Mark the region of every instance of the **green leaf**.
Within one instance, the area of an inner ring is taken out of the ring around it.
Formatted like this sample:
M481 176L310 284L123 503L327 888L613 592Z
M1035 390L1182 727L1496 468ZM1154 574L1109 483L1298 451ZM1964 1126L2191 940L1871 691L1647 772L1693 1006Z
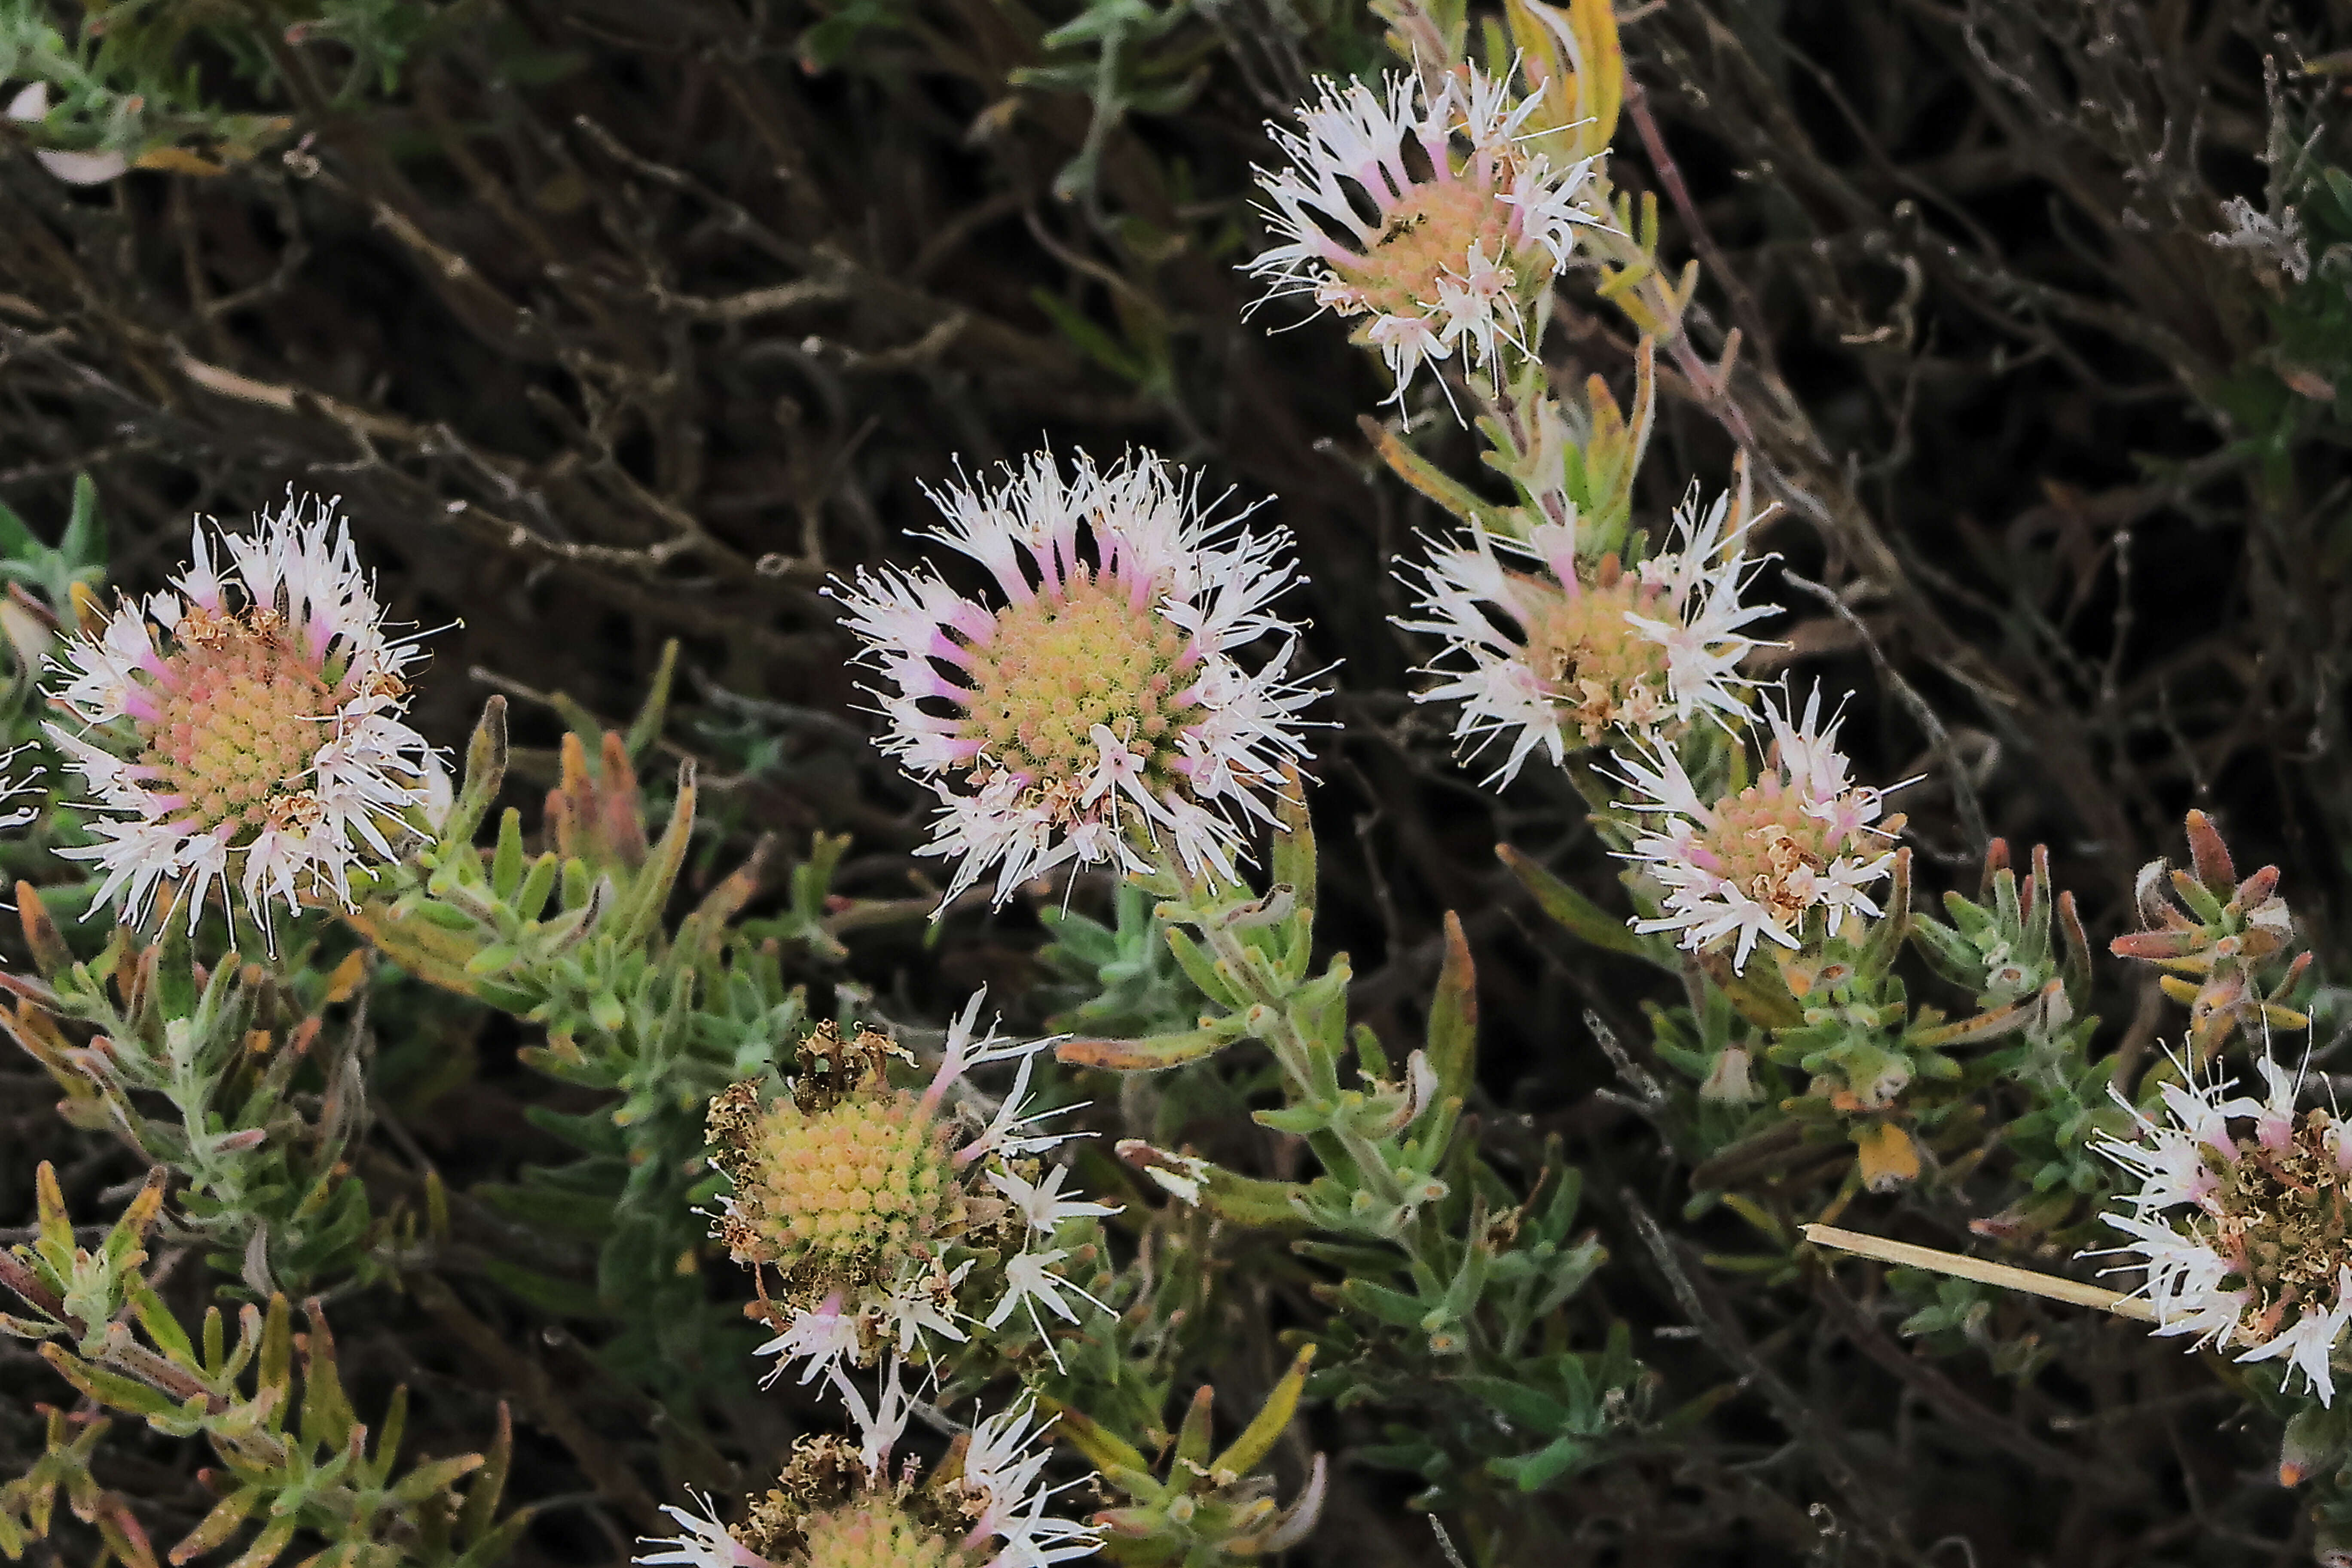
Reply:
M1585 1442L1573 1437L1562 1437L1534 1454L1488 1461L1489 1471L1517 1485L1522 1492L1536 1492L1586 1460L1589 1451Z
M502 812L490 876L492 892L502 901L512 901L520 889L524 873L525 852L520 811L510 808Z
M1292 887L1298 907L1311 910L1317 899L1318 851L1311 818L1306 804L1303 785L1294 768L1288 768L1276 806L1279 831L1275 835L1270 854L1272 882Z
M1202 1178L1199 1200L1202 1207L1231 1222L1262 1229L1299 1227L1305 1222L1299 1206L1308 1190L1299 1184L1247 1177L1211 1164Z
M105 547L104 528L98 508L98 489L91 476L86 473L76 476L68 524L61 537L57 553L69 569L83 569L103 562Z
M1623 920L1611 915L1523 852L1507 844L1496 845L1496 854L1549 916L1581 940L1606 950L1658 962L1652 946L1635 935Z
M555 1316L574 1319L606 1319L614 1315L586 1286L557 1278L498 1259L485 1259L482 1270L487 1277L522 1301Z
M1232 1444L1211 1463L1210 1469L1246 1475L1265 1458L1295 1415L1317 1347L1311 1343L1300 1347L1290 1368L1271 1392L1255 1417Z
M150 1385L79 1358L58 1344L47 1343L38 1346L40 1354L82 1394L114 1409L147 1417L166 1416L178 1409L178 1402Z
M1331 1125L1333 1118L1328 1109L1318 1105L1308 1104L1286 1108L1264 1110L1252 1113L1253 1119L1259 1124L1278 1132L1302 1136L1312 1134Z
M220 1500L191 1532L170 1550L169 1560L175 1564L186 1563L223 1545L253 1511L264 1501L267 1494L260 1487L247 1486L239 1488Z
M274 1521L259 1533L247 1550L228 1568L269 1568L290 1544L299 1524L299 1516L290 1513Z
M680 647L678 639L666 640L646 698L625 734L625 749L632 759L641 759L659 738L666 722L670 694L673 687Z
M1152 1036L1138 1040L1082 1039L1068 1040L1055 1049L1056 1059L1067 1064L1122 1071L1158 1071L1203 1060L1233 1043L1237 1032L1229 1026L1216 1025L1190 1031Z
M1339 1286L1339 1296L1349 1305L1393 1326L1418 1332L1432 1308L1418 1298L1359 1279L1349 1279Z
M1454 911L1444 915L1444 956L1428 1020L1426 1056L1439 1081L1439 1099L1465 1097L1475 1080L1478 1021L1475 967L1462 924Z
M1153 379L1154 368L1146 358L1124 346L1075 308L1041 287L1032 289L1030 298L1079 350L1123 380L1143 385Z
M1233 1008L1240 1005L1237 995L1218 972L1215 965L1189 933L1171 925L1165 928L1164 935L1169 947L1188 977L1210 999L1224 1007Z
M127 1283L125 1293L140 1323L157 1348L171 1361L189 1367L196 1364L194 1348L173 1313L144 1281L134 1275Z
M506 698L495 694L488 698L468 745L463 784L457 797L441 828L441 842L446 845L468 844L500 789L509 766L509 748Z
M419 1466L392 1489L392 1496L400 1502L415 1505L426 1501L447 1490L466 1476L482 1468L486 1461L481 1454L464 1454Z
M1456 1385L1475 1396L1510 1421L1536 1435L1549 1435L1563 1431L1570 1423L1570 1411L1553 1398L1525 1383L1511 1378L1480 1375L1455 1378Z
M5 505L0 505L0 555L13 560L30 559L40 553L46 553L46 549L18 515Z
M457 1523L456 1537L460 1542L478 1542L496 1533L489 1531L512 1461L512 1421L509 1406L502 1400L498 1408L499 1422L497 1435L486 1457L486 1464L470 1487Z
M694 761L690 758L680 764L671 817L646 864L639 871L618 922L618 939L624 949L644 943L655 931L684 863L696 814L697 791Z

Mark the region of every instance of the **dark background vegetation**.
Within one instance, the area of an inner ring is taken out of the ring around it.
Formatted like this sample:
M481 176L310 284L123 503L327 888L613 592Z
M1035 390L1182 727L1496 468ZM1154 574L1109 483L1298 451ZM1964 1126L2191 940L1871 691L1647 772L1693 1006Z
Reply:
M345 82L341 46L266 26L267 67L190 45L209 93L294 120L268 153L214 176L147 171L86 191L0 156L0 501L52 528L77 473L98 481L120 582L152 587L180 557L192 512L237 517L295 486L341 495L396 616L435 629L419 726L454 747L491 690L516 696L522 740L552 743L551 692L625 719L668 638L685 645L668 746L700 756L722 834L851 832L842 893L921 896L919 803L872 750L824 581L857 564L913 556L930 485L1032 449L1156 447L1293 531L1310 579L1295 601L1338 685L1316 769L1329 942L1355 955L1360 1017L1409 1039L1438 962L1442 913L1461 911L1480 964L1487 1135L1566 1134L1608 1231L1621 1192L1671 1211L1686 1194L1619 1102L1587 1013L1636 1041L1650 976L1617 970L1538 918L1491 852L1509 841L1621 908L1572 791L1539 768L1499 797L1449 755L1444 714L1420 707L1389 561L1440 520L1381 467L1357 423L1386 388L1334 325L1250 305L1248 168L1312 72L1376 64L1379 24L1344 0L1219 0L1166 13L1098 5L1111 45L1045 40L1072 14L1000 0L849 0L832 9L740 0L506 0L437 9L389 87ZM2332 980L2352 818L2343 676L2352 648L2343 271L2298 283L2261 254L2213 246L2230 196L2263 204L2282 137L2336 152L2343 5L2007 0L1654 0L1620 13L1639 99L1617 135L1616 180L1667 196L1665 256L1703 260L1697 345L1744 336L1727 402L1668 374L1642 496L1654 524L1690 485L1723 486L1739 432L1787 505L1768 536L1793 677L1854 692L1845 733L1866 779L1898 779L1929 883L1971 888L1988 834L2048 844L2098 939L2127 926L2135 868L2177 845L2185 807L2214 812L2246 867L2273 860ZM1707 1426L1642 1445L1547 1503L1559 1562L2282 1563L2309 1552L2265 1443L2208 1368L2121 1327L2084 1326L2071 1377L2003 1379L1974 1353L1926 1363L1895 1339L1895 1308L1691 1270L1714 1317L1697 1328L1637 1246L1623 1241L1598 1291L1675 1400L1720 1398ZM361 1377L415 1384L425 1445L474 1446L501 1396L523 1425L517 1496L549 1505L521 1562L612 1562L672 1490L651 1458L666 1416L594 1365L593 1336L465 1278L448 1275L513 1349L489 1359L404 1298L353 1298L338 1332ZM525 1122L513 1039L431 1002L378 1015L382 1145L466 1187L555 1153ZM898 1016L940 1015L973 983L1022 998L1042 932L1021 903L860 932L838 972ZM139 1174L121 1151L60 1128L26 1062L0 1065L0 1193L23 1194L45 1157L83 1200ZM1439 1560L1395 1477L1344 1463L1328 1523L1300 1561L1380 1565ZM1570 279L1550 340L1562 382L1630 380L1622 325ZM795 1420L790 1395L746 1392L702 1412L729 1458L765 1464ZM2116 966L2105 1013L2116 1039L2170 1036L2179 1011ZM161 1512L202 1508L174 1449L122 1458ZM1440 413L1415 422L1423 447L1465 472L1473 448ZM1327 1410L1312 1428L1342 1459L1367 1435ZM0 1350L9 1404L45 1374Z

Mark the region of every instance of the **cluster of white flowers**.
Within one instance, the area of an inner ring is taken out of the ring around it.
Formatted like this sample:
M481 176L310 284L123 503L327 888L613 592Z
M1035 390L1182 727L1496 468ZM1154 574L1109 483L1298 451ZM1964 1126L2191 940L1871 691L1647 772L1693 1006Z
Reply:
M1284 768L1307 754L1297 715L1318 694L1289 674L1297 637L1271 608L1294 574L1284 536L1207 515L1192 479L1149 455L1102 471L1082 456L1070 477L1041 452L991 487L955 486L935 495L949 525L930 537L985 567L1003 597L994 608L961 594L931 571L883 570L833 588L889 689L877 692L889 727L882 746L937 792L940 812L928 853L955 860L949 900L994 866L998 903L1024 881L1071 862L1142 870L1163 840L1187 869L1230 875L1245 822L1268 821ZM1252 670L1235 655L1264 638L1272 645Z
M666 1505L664 1511L684 1530L679 1537L639 1540L647 1550L634 1560L646 1568L1031 1568L1092 1555L1101 1531L1045 1511L1059 1489L1042 1483L1049 1451L1037 1445L1045 1429L1026 1400L982 1420L957 1439L950 1460L918 1489L912 1459L894 1469L892 1458L913 1405L896 1359L887 1364L871 1403L836 1367L831 1375L853 1419L855 1439L803 1438L775 1489L751 1500L744 1520L730 1530L708 1496L697 1497L698 1511Z
M1271 298L1301 293L1343 318L1361 318L1360 337L1381 353L1394 376L1399 400L1423 361L1444 361L1463 347L1465 360L1492 367L1503 341L1524 346L1526 317L1570 257L1577 227L1598 220L1579 203L1591 167L1585 162L1557 167L1519 143L1539 98L1515 99L1507 80L1465 65L1433 87L1416 73L1391 72L1379 86L1324 79L1318 101L1299 110L1303 131L1268 127L1287 166L1258 172L1263 214L1277 240L1250 269L1272 283Z
M332 501L293 497L247 536L193 533L192 563L168 591L121 602L100 628L66 647L53 701L69 720L47 730L85 788L100 843L60 852L96 862L105 874L96 903L118 903L132 923L147 919L160 888L173 884L191 923L214 888L233 914L237 896L267 935L275 904L293 911L308 899L350 904L349 872L364 851L387 858L402 815L432 803L446 783L430 747L404 721L406 668L419 654L412 642L392 640Z
M2124 1211L2105 1218L2130 1239L2124 1248L2147 1271L2143 1292L2156 1308L2161 1335L2190 1334L2197 1344L2229 1343L2242 1362L2284 1359L2326 1406L2334 1394L2332 1354L2352 1320L2352 1139L2340 1118L2316 1107L2297 1114L2300 1076L2265 1056L2256 1061L2267 1092L2262 1099L2231 1095L2233 1082L2201 1082L2186 1067L2161 1092L2167 1117L2158 1122L2115 1093L2137 1125L2134 1139L2104 1141L2101 1149L2137 1176L2141 1183Z
M961 1343L971 1322L994 1331L1021 1314L1056 1357L1046 1319L1076 1324L1080 1302L1101 1305L1062 1271L1071 1249L1059 1242L1066 1224L1118 1212L1063 1190L1066 1169L1036 1159L1077 1134L1043 1131L1039 1124L1065 1109L1033 1111L1031 1085L1035 1059L1057 1040L1012 1041L978 1027L985 993L975 995L948 1031L942 1061L921 1093L891 1084L887 1069L898 1051L880 1036L821 1030L802 1051L802 1070L786 1095L769 1100L757 1082L741 1084L713 1101L709 1119L715 1162L731 1181L714 1229L740 1262L778 1271L780 1288L768 1302L776 1333L760 1351L780 1358L772 1376L799 1362L803 1384L848 1362L916 1354L936 1339ZM984 1121L950 1116L948 1100L977 1068L1015 1062L1013 1087Z
M1892 830L1880 822L1885 791L1853 783L1848 761L1835 745L1839 717L1822 724L1818 689L1793 723L1785 703L1766 695L1761 704L1772 735L1767 771L1756 782L1711 804L1702 801L1677 753L1664 747L1626 757L1619 762L1634 807L1654 818L1626 855L1666 889L1661 915L1636 922L1637 930L1673 932L1683 947L1696 950L1727 938L1734 943L1733 967L1743 967L1759 937L1793 950L1808 918L1820 917L1824 933L1836 931L1849 917L1876 915L1879 908L1865 891L1888 874L1895 857L1884 845Z
M1422 615L1398 624L1444 639L1444 650L1426 671L1444 683L1416 695L1416 701L1461 703L1454 737L1475 753L1499 737L1508 737L1508 753L1489 781L1507 781L1538 748L1557 766L1573 750L1624 735L1642 740L1704 714L1724 722L1745 716L1748 685L1738 666L1759 642L1745 631L1776 609L1741 601L1741 591L1759 564L1744 551L1748 515L1727 493L1702 511L1694 494L1676 512L1668 549L1625 571L1612 557L1580 564L1575 520L1539 524L1525 543L1474 526L1463 544L1433 542L1414 588Z

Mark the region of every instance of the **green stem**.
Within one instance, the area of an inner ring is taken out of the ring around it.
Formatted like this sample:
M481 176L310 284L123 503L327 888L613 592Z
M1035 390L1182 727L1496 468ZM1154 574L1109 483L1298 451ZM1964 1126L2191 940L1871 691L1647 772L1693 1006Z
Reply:
M1232 929L1228 915L1214 906L1248 889L1237 886L1221 887L1177 864L1168 868L1181 894L1184 924L1193 925L1233 979L1248 1009L1265 1009L1265 1022L1253 1026L1253 1034L1270 1049L1284 1071L1292 1100L1331 1113L1341 1108L1316 1082L1310 1069L1317 1047L1298 1028L1291 1006L1307 983L1286 981L1256 958L1255 950ZM1401 1206L1407 1191L1386 1148L1337 1121L1330 1128L1307 1139L1319 1160L1333 1176L1353 1176L1358 1186L1391 1208ZM1428 1221L1417 1207L1392 1239L1414 1266L1436 1270L1429 1255Z

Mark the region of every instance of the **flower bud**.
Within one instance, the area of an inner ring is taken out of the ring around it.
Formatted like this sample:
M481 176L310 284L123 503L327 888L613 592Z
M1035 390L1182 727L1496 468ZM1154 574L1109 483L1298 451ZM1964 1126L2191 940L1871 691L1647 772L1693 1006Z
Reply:
M2288 1420L2283 1436L2278 1469L2280 1485L2292 1488L2339 1463L2352 1439L2352 1406L2341 1411L2325 1407L2315 1409L2305 1407Z
M1706 1102L1735 1104L1749 1103L1761 1097L1761 1092L1751 1080L1751 1057L1744 1048L1736 1045L1727 1047L1718 1054L1698 1091L1699 1099Z

